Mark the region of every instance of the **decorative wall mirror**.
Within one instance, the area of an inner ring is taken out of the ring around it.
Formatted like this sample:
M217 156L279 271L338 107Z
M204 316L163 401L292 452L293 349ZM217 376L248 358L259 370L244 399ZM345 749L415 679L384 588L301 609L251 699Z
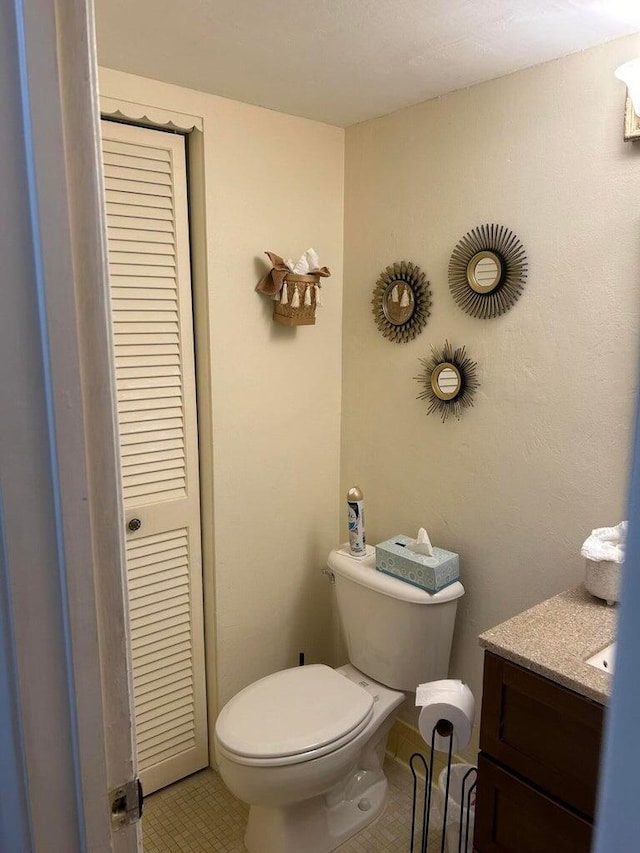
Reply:
M431 297L429 284L423 271L416 265L411 262L401 261L387 267L377 280L372 300L373 312L376 324L384 336L393 342L400 343L412 340L422 331L430 314Z
M470 231L455 247L449 263L449 284L454 300L468 314L483 319L496 317L506 312L518 299L523 289L527 274L527 262L524 248L515 234L504 226L496 225L484 225Z
M463 409L473 405L473 396L479 385L476 374L477 364L466 356L466 347L461 347L454 350L447 340L442 348L431 348L431 358L419 360L425 371L415 378L424 386L424 390L418 395L418 399L426 399L429 403L427 414L437 411L443 422L452 414L459 420Z

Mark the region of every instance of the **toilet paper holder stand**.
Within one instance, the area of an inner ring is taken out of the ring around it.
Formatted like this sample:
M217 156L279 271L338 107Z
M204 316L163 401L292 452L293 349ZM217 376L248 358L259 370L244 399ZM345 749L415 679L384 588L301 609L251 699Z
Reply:
M471 818L477 779L477 768L471 766L465 773L461 782L459 816L457 828L452 825L455 821L447 821L449 806L454 727L450 721L441 718L433 727L430 746L431 768L423 755L417 752L412 755L409 763L413 778L413 789L411 835L409 853L426 853L431 819L434 757L435 753L436 735L447 743L446 777L442 821L442 835L440 853L445 853L448 832L457 831L457 852L464 853L471 849L473 841L471 828L472 824ZM424 789L421 814L418 808L419 773L421 769L424 775ZM420 822L422 826L417 851L413 851Z

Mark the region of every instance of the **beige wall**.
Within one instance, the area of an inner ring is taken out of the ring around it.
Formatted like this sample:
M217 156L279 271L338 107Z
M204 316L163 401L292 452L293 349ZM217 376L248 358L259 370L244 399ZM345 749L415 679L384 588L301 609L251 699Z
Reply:
M625 514L625 490L637 359L640 257L640 146L622 142L624 89L612 74L618 64L640 53L640 38L632 37L437 99L346 130L345 247L342 491L355 482L364 490L370 543L425 524L437 545L459 552L466 595L459 607L452 670L479 692L482 677L478 633L582 579L580 545L591 528L617 523ZM530 273L524 295L505 317L487 321L471 318L458 309L448 291L447 266L454 244L472 227L493 221L513 228L527 249ZM378 272L402 258L419 263L432 283L433 309L427 327L414 342L400 345L389 343L375 328L370 303ZM464 344L478 364L481 384L474 409L443 425L417 397L419 360L447 338L457 346Z
M101 70L101 95L203 117L204 131L196 156L203 156L204 182L192 187L198 229L206 230L206 242L196 238L196 277L200 266L206 266L205 300L201 300L203 274L195 284L197 301L208 314L203 325L209 339L211 400L200 398L201 420L213 422L213 516L205 519L205 542L213 529L215 544L215 621L213 615L214 578L211 564L205 570L209 686L214 682L214 645L218 669L217 699L219 706L249 682L272 671L297 664L299 651L305 651L309 662L328 659L332 655L328 582L319 574L326 554L337 540L340 431L344 130L109 70ZM315 327L292 329L273 324L271 303L253 289L267 266L264 249L296 257L311 245L333 272L323 290L324 304ZM215 694L209 711L215 715Z

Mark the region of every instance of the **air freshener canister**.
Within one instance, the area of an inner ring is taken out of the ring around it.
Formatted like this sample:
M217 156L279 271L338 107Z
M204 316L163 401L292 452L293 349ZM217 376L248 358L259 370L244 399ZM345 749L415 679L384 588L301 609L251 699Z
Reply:
M363 495L361 491L358 487L353 487L347 492L348 516L349 543L351 554L355 556L362 556L366 554L366 545L364 521L364 510Z

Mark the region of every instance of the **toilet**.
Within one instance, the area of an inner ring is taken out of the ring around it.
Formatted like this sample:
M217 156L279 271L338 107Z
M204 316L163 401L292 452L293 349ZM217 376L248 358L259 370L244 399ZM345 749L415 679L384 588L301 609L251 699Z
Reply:
M251 806L244 844L251 853L330 853L382 813L388 790L383 765L387 737L406 692L414 692L419 683L447 678L457 603L465 590L459 581L433 595L376 570L374 553L363 559L353 558L346 547L330 552L326 572L335 582L336 599L350 663L336 669L320 664L292 668L266 676L243 689L224 706L216 721L214 743L219 772L231 793Z

